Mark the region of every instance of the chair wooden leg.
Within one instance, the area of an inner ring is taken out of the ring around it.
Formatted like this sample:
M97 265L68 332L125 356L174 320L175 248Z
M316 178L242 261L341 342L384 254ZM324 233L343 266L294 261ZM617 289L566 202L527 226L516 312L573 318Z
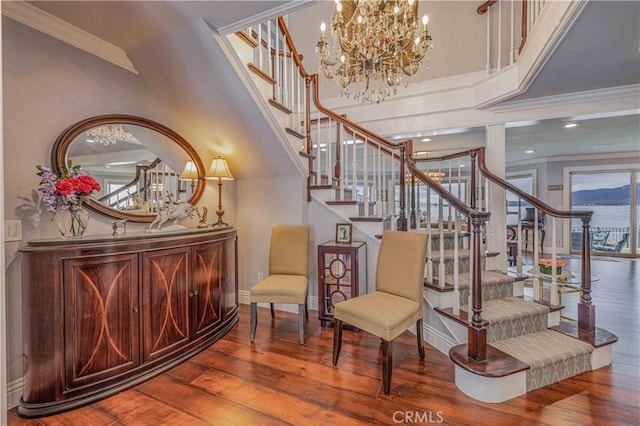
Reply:
M250 340L253 344L255 337L257 322L257 303L251 303L250 306Z
M382 340L382 353L383 357L382 362L382 374L383 390L385 395L388 395L390 392L392 373L393 351L393 342L391 341Z
M304 345L304 319L305 305L303 304L299 304L298 307L299 308L298 317L299 340L301 345Z
M275 319L275 314L274 303L270 303L270 310L272 319Z
M308 319L308 311L307 302L308 304L306 297L305 300L305 306L304 304L305 310L305 317L307 321Z
M333 348L333 365L336 366L337 364L341 348L343 323L341 320L334 319L334 325Z
M421 318L417 321L416 326L416 331L418 350L420 359L423 360L425 357L424 341L423 334L423 319Z

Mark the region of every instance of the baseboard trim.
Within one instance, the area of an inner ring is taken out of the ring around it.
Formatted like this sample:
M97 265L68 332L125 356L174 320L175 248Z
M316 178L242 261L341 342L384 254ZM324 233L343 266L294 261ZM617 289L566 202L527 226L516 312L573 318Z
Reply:
M24 385L24 379L22 377L7 383L7 407L10 409L17 407L19 404L20 399L23 393Z
M439 330L432 326L424 322L423 330L424 330L425 341L430 345L435 348L439 351L446 355L448 355L450 349L455 346L461 344L451 337L443 333Z

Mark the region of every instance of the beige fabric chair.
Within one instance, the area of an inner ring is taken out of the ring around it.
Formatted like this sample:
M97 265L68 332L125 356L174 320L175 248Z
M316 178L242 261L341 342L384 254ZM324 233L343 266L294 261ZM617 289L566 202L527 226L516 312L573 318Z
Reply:
M393 231L387 231L383 234L378 257L376 275L376 291L335 304L334 317L333 366L337 365L341 347L343 323L347 323L381 338L382 356L382 377L384 393L389 395L392 372L393 339L402 333L416 322L417 330L417 342L420 359L424 359L423 328L423 312L422 303L424 272L426 257L427 237L426 233L413 233Z
M269 258L269 276L264 280L254 286L250 291L251 314L250 319L250 341L254 342L257 323L257 303L270 303L272 318L275 318L274 303L297 304L299 308L298 323L300 344L304 344L304 318L309 316L306 305L308 282L309 244L309 230L308 226L284 225L272 227Z

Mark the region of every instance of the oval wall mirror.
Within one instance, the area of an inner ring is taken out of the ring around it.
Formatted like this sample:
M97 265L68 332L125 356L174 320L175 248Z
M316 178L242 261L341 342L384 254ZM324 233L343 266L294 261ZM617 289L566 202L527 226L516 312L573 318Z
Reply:
M91 210L116 219L124 219L135 222L152 222L159 211L172 203L185 202L195 205L202 195L205 186L204 177L205 173L203 163L191 145L177 133L161 124L142 117L112 114L88 118L69 127L59 136L53 147L51 161L53 171L59 175L69 161L82 167L82 171L91 174L100 184L103 189L85 200L86 206Z

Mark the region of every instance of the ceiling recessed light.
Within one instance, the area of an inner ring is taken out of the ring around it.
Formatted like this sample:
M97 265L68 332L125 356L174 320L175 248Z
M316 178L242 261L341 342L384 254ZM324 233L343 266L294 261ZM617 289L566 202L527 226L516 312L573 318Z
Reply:
M526 150L525 153L528 154L534 153L534 150Z
M576 123L569 123L565 125L564 124L564 128L574 128L578 126L578 124Z
M93 139L86 139L86 142L91 143L95 143L95 140Z
M432 140L431 138L425 138L420 141L424 142L428 142Z

